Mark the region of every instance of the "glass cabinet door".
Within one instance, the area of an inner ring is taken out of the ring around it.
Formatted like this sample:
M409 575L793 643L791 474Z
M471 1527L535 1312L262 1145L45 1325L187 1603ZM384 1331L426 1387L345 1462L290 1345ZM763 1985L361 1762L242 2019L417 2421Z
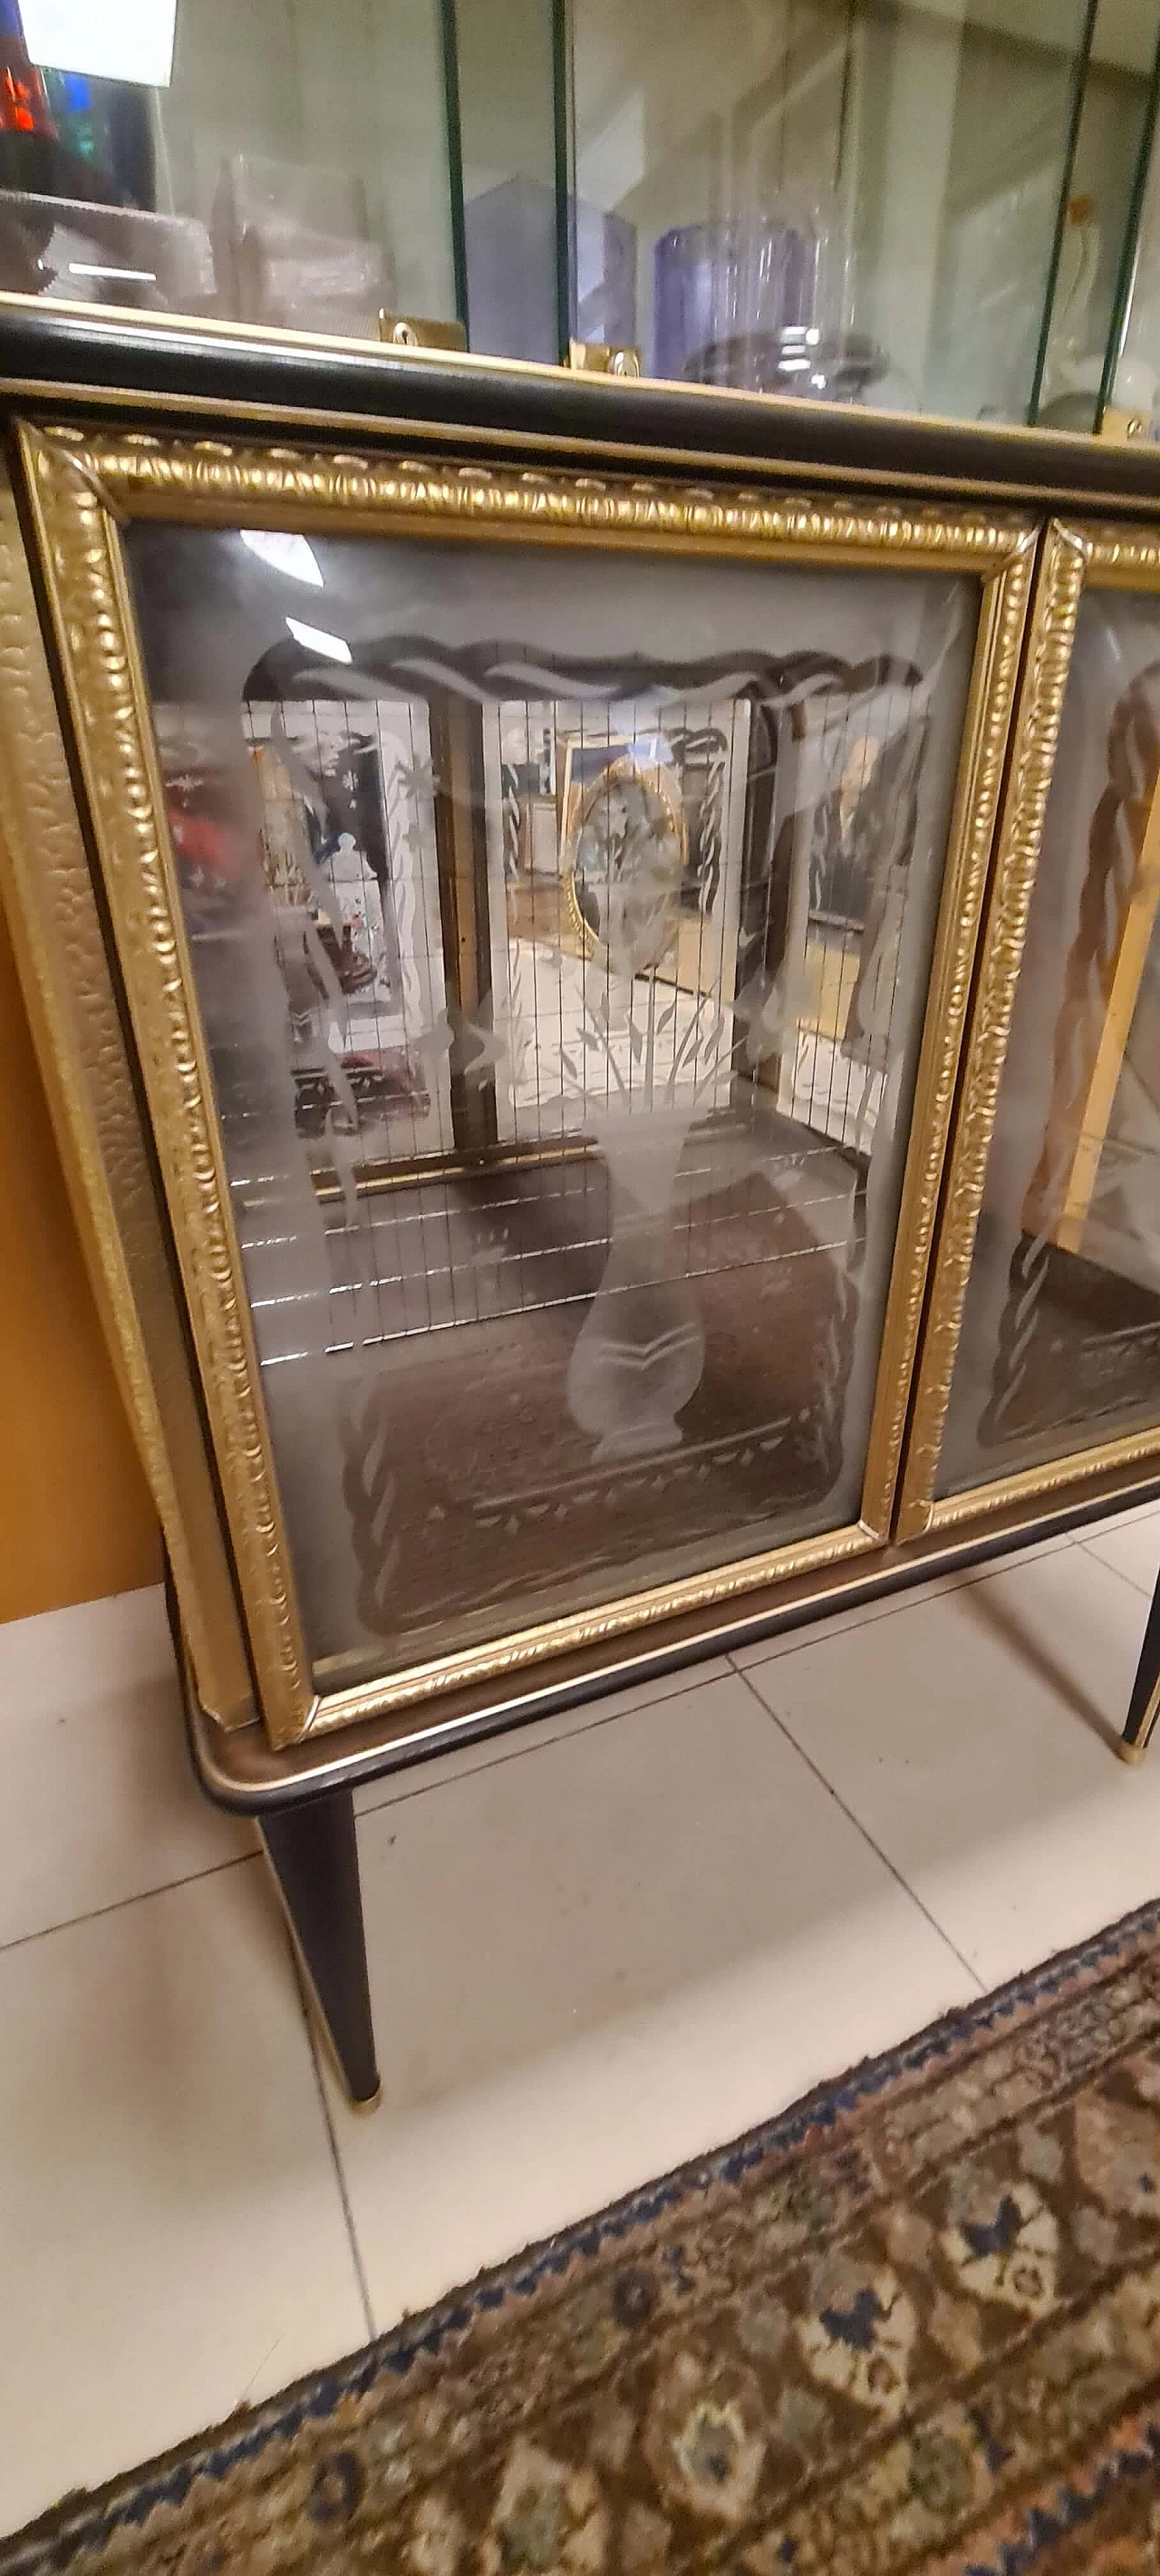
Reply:
M903 1532L1160 1452L1160 574L1152 541L1099 531L1056 539L1071 551L1065 580L1085 571L1061 711L1040 668L1035 722L1044 755L1060 727L1020 956L1021 873L1036 857L1008 846L1002 870L962 1114L963 1148L948 1185L945 1258L932 1296L936 1338L953 1343L959 1276L966 1289L937 1466L923 1496L921 1460L909 1477ZM940 1361L934 1357L918 1395L919 1447L936 1444ZM989 1092L997 1101L971 1246L970 1205ZM1051 656L1065 643L1070 611L1056 605Z
M0 0L0 288L76 301L375 338L381 308L452 319L456 310L440 0L191 0L141 13L141 35L117 49L99 4ZM68 56L64 68L43 65L36 32L44 20L44 46ZM162 20L172 41L155 60Z
M723 0L569 0L576 318L585 337L639 338L651 373L977 418L1023 419L1032 397L1089 32L1085 0L1026 8L847 5L847 0ZM605 269L613 259L626 279L615 312L584 319L596 272L579 257L603 217Z
M297 532L278 524L277 491L293 460L216 460L209 518L193 451L107 454L79 479L69 443L38 452L37 486L106 872L251 1614L267 1621L274 1567L321 1716L521 1662L867 1548L885 1537L942 1143L1027 588L1031 533L1019 523L723 504L716 536L696 495L624 493L594 523L589 486L453 474L312 460ZM142 678L136 717L117 693L97 546L78 539L90 492L125 516L124 562ZM127 788L133 723L149 791ZM149 475L164 476L164 520L148 506Z

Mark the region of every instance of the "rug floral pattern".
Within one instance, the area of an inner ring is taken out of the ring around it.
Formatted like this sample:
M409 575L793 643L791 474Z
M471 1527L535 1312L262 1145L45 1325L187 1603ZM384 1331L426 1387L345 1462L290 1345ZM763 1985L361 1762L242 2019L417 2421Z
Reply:
M776 2122L506 2267L337 2368L93 2499L76 2500L0 2552L0 2576L285 2576L366 2570L413 2576L881 2576L918 2568L951 2576L1124 2576L1160 2568L1160 1907L818 2093Z

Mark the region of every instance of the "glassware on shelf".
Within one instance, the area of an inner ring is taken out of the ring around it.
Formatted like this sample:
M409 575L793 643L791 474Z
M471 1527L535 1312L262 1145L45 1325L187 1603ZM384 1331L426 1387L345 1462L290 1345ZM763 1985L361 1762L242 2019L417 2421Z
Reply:
M1154 11L1083 0L1044 0L1034 18L976 0L949 14L932 0L889 11L873 0L567 0L300 0L177 0L171 79L161 86L64 70L34 60L16 0L0 0L0 281L10 290L372 337L380 308L465 323L477 352L556 361L571 339L637 346L659 376L973 418L1095 426L1102 398L1150 420L1160 369L1160 233L1148 210L1134 263L1141 153L1156 76Z
M673 229L661 237L654 251L654 375L840 400L858 399L888 371L889 359L871 338L843 329L847 264L839 238L837 212L808 207Z
M560 358L562 337L556 252L557 205L554 190L532 177L519 173L468 199L464 211L470 344L474 351L551 363ZM636 342L636 240L633 226L584 202L571 201L568 210L570 264L575 283L576 336L595 343L623 345Z
M240 319L293 328L376 337L380 310L394 302L394 265L383 245L370 239L365 192L356 174L237 154L223 165L213 211L214 259L226 307Z
M1085 195L1068 201L1054 301L1053 322L1045 363L1039 418L1048 426L1089 431L1094 425L1105 375L1108 320L1106 313L1102 325L1093 317L1092 306L1101 264L1101 236L1093 200ZM1150 421L1159 382L1156 367L1139 350L1123 350L1109 380L1108 399L1119 408Z

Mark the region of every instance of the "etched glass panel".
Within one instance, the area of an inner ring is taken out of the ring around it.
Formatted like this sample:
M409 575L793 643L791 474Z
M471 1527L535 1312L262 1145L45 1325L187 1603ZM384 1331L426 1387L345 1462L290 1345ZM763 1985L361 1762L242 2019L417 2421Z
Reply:
M1082 598L940 1462L939 1491L953 1493L1160 1421L1160 805L1160 600L1092 588Z
M392 1667L857 1521L928 972L978 614L978 585L953 576L470 542L224 534L137 524L127 536L192 966L209 1048L235 1216L306 1629L324 1681Z

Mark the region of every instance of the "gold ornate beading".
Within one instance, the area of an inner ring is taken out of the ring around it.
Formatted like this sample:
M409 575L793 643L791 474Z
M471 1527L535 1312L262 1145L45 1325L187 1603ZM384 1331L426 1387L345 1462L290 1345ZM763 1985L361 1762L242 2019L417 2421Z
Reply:
M81 1237L112 1356L181 1593L190 1652L202 1705L227 1727L253 1720L251 1681L182 1331L177 1312L86 862L11 486L0 478L0 868L13 897L7 908L32 1029Z
M969 696L943 889L898 1225L901 1258L895 1262L884 1324L880 1389L868 1449L863 1505L865 1523L887 1536L898 1475L937 1208L1020 659L1034 559L1034 533L1027 529L1006 568L987 586Z
M931 1506L927 1526L934 1531L951 1531L968 1522L1030 1501L1064 1494L1100 1475L1120 1474L1160 1457L1160 1428L1154 1427L1107 1440L1025 1469L1011 1471L984 1484L938 1498Z
M931 1525L936 1470L976 1232L1051 777L1080 594L1092 550L1085 533L1054 524L1047 532L1033 609L1026 672L1017 724L994 886L991 895L970 1044L937 1243L935 1277L906 1459L897 1533L902 1540L919 1535Z
M263 1713L275 1741L290 1741L308 1725L314 1701L259 1389L259 1376L201 1034L193 1017L192 990L143 683L134 648L134 627L106 481L74 443L26 429L22 435L80 756L167 1188L262 1690Z
M883 560L985 575L1027 540L1027 520L1006 512L958 511L748 492L583 474L560 474L284 449L247 449L217 440L164 441L142 433L114 437L59 428L25 435L62 462L67 457L111 512L218 526L265 526L274 512L284 526L317 533L338 518L344 534L405 532L437 522L481 536L515 535L522 542L598 541L753 554L774 559L782 552L839 563Z
M503 1677L513 1679L548 1656L575 1655L645 1628L736 1600L773 1582L850 1560L875 1545L872 1534L857 1526L782 1545L701 1576L688 1577L633 1593L595 1609L540 1622L476 1648L467 1648L409 1668L401 1674L323 1695L314 1720L313 1732L421 1706L439 1694Z

